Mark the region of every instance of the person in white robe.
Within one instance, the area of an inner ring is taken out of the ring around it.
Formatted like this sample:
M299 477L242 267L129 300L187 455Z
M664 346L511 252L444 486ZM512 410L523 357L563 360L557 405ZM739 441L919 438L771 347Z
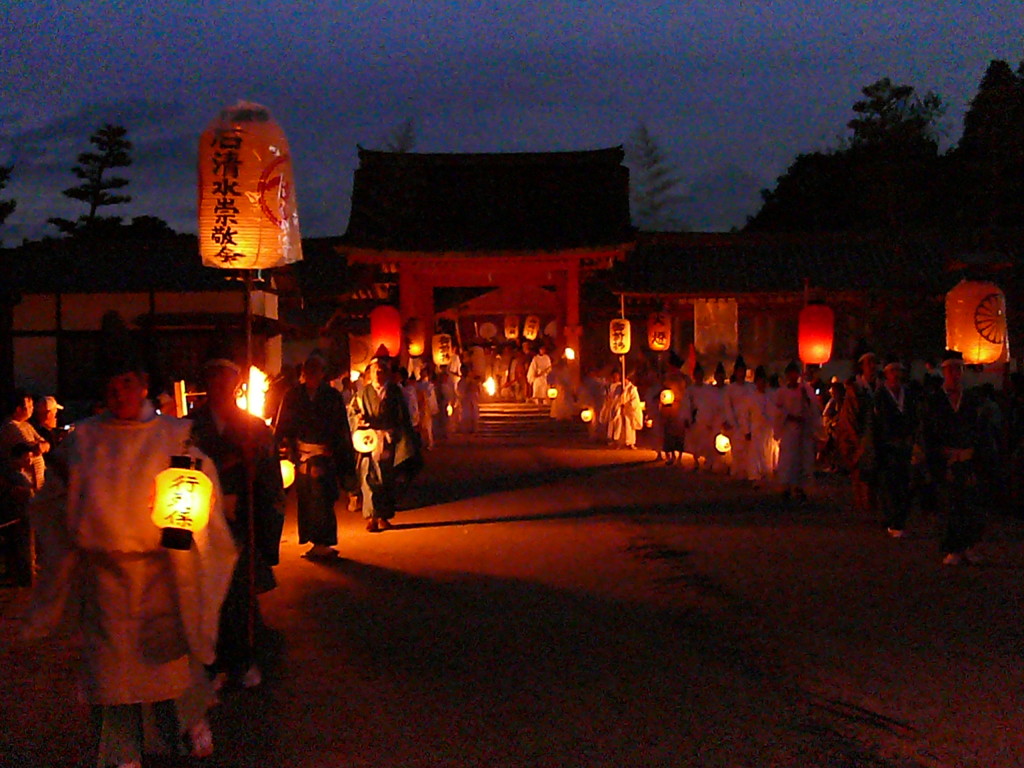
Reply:
M688 389L692 415L690 428L687 432L687 451L693 455L695 460L695 469L703 468L713 470L715 464L720 461L720 456L715 446L716 438L723 430L725 421L724 382L724 367L718 375L721 384L707 385L703 380L703 371L698 365L694 373L694 385Z
M751 437L747 456L746 477L757 485L774 474L776 450L773 427L775 409L773 393L767 388L767 373L761 365L755 369L753 386L747 397L741 429L747 430Z
M107 364L106 412L78 423L54 455L49 481L30 507L38 544L39 572L24 633L27 638L43 637L65 628L81 635L81 697L92 706L98 747L97 764L139 768L144 751L205 757L212 753L212 736L205 713L216 697L204 666L214 663L219 616L238 555L227 523L215 466L191 443L192 422L157 413L148 399L148 379L126 356L121 365ZM151 520L154 480L176 454L204 460L200 469L212 479L214 494L207 526L194 532L189 550L163 548L160 529Z
M622 380L620 373L616 372L608 392L605 409L607 414L607 433L608 442L616 447L636 449L636 434L643 426L643 410L637 388L629 378Z
M800 369L798 363L792 362L785 369L786 383L775 392L775 432L780 442L779 457L776 474L785 499L795 498L801 500L806 498L806 488L813 476L817 440L821 429L821 419L820 402L810 385L800 380Z
M551 404L550 415L552 419L563 421L571 421L576 413L576 397L574 392L572 377L568 361L563 356L554 366L548 376L550 386L556 387L557 393Z
M548 376L552 368L552 361L545 346L541 345L537 354L533 357L527 370L527 381L529 388L529 398L539 403L547 402Z
M741 479L747 479L749 461L748 457L753 434L749 430L749 414L744 412L750 407L749 399L754 386L746 380L747 367L741 356L736 359L730 382L724 387L725 433L730 439L732 457L729 472L731 476Z

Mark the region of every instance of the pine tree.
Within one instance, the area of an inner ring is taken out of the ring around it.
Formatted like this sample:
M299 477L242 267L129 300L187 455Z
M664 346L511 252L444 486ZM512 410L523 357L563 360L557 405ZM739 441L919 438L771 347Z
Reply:
M131 196L113 192L128 185L129 179L115 176L104 176L109 170L130 166L132 143L126 139L127 129L107 123L90 137L90 141L98 150L78 154L78 164L72 170L82 183L62 191L65 196L86 203L90 211L74 220L55 217L47 220L62 232L69 235L89 235L120 226L121 216L99 216L99 209L130 202Z
M684 229L675 210L682 200L677 190L681 180L676 169L666 156L657 142L644 123L639 123L626 147L627 162L631 167L631 196L633 219L637 227L651 231Z

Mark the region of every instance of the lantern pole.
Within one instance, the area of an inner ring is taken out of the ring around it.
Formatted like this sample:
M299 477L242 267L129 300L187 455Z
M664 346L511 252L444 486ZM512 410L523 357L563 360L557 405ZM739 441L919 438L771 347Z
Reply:
M625 407L626 401L626 355L624 354L620 356L622 382L621 383L621 396L623 410ZM620 315L621 319L625 320L625 297L623 292L620 296Z
M255 601L257 600L255 578L255 522L254 477L255 473L253 444L251 430L246 430L243 445L243 456L245 463L247 499L247 534L248 560L247 577L249 592L247 619L247 637L250 655L255 654ZM251 377L251 371L253 364L253 311L252 306L253 280L253 269L244 269L245 326L245 351L246 401L247 407L251 405L253 396Z

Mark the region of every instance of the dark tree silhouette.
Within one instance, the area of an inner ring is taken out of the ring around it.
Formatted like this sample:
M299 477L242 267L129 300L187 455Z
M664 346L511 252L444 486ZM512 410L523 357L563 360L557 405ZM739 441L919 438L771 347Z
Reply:
M886 77L862 89L862 98L853 104L854 117L846 124L852 134L838 147L827 151L801 154L778 180L775 189L762 191L764 202L760 211L748 220L748 230L787 230L791 231L899 229L923 224L937 216L937 199L942 165L939 158L938 122L945 110L940 98L931 92L920 98L910 85L895 85Z
M4 224L7 218L15 211L17 204L15 200L11 199L7 200L0 200L0 228ZM0 166L0 192L4 189L9 181L13 166Z
M678 173L644 123L638 123L626 146L626 158L631 170L631 199L634 224L640 228L651 231L666 230L676 230L685 228L678 218L677 209L682 200L677 190L681 180Z
M131 196L113 192L124 187L130 182L127 178L105 175L109 170L130 166L132 143L126 139L127 129L121 126L106 124L89 137L96 150L78 154L78 164L71 169L82 184L63 190L64 196L87 203L89 211L75 220L54 217L47 220L63 233L69 235L91 235L118 228L121 222L121 216L102 216L98 214L99 209L130 202Z
M1024 216L1024 77L1018 76L1004 60L992 60L964 117L963 133L955 150L951 153L952 167L957 183L952 186L957 201L956 217L959 222L972 226L1019 226Z

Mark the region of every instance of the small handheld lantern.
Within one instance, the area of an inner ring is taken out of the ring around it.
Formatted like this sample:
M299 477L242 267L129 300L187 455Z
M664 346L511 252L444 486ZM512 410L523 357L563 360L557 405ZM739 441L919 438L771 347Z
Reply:
M287 489L294 483L296 471L295 463L287 459L282 459L280 464L283 488Z
M553 386L549 386L547 390L547 395L548 399L555 399L558 395L558 389Z
M662 390L659 396L659 400L662 405L667 406L674 404L675 399L674 390L667 388Z
M715 437L715 449L719 454L724 455L730 452L731 448L731 441L727 435L720 433Z
M378 445L378 436L375 430L365 427L360 427L353 431L352 435L353 445L356 451L363 454L369 454L374 452Z
M155 525L162 530L161 545L167 549L188 550L191 546L194 532L201 530L208 525L213 491L212 481L201 470L202 461L186 455L171 457L171 466L158 474L156 478L152 520Z
M593 421L594 417L594 412L593 408L588 407L583 410L580 415L581 420L585 423L589 423Z

